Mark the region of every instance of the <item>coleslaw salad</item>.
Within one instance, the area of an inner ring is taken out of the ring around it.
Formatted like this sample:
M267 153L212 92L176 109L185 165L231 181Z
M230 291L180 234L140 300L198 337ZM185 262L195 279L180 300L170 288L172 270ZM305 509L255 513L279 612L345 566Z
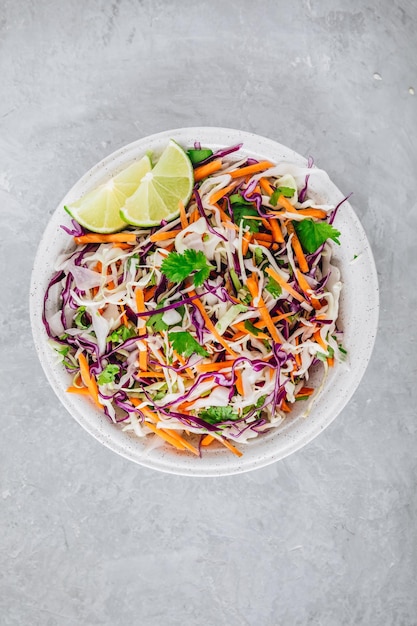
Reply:
M304 402L306 416L324 384L328 369L344 359L345 353L337 323L342 284L338 268L332 264L332 249L341 234L331 225L340 205L323 205L309 195L309 178L321 174L310 162L306 168L287 162L261 161L242 153L240 144L209 154L194 164L194 193L186 207L180 206L180 217L155 229L130 229L109 236L85 232L74 222L67 236L73 237L74 249L59 259L45 295L44 324L54 350L73 379L68 392L85 395L114 422L140 438L155 436L185 454L201 455L204 447L221 443L239 457L245 444L283 423L296 402ZM322 370L320 385L308 386L312 370ZM198 143L192 149L195 153L202 150Z

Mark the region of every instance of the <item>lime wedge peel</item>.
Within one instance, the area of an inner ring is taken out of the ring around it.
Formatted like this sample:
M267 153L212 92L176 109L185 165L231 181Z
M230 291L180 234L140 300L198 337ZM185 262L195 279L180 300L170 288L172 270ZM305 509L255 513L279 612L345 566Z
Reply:
M159 225L162 220L170 221L179 216L179 202L187 205L192 193L194 180L192 164L187 154L180 145L171 139L153 169L144 175L137 189L126 201L120 212L120 217L129 224L141 227L150 227Z
M127 167L107 182L99 186L74 203L63 208L83 227L93 232L102 234L118 232L130 225L147 228L159 225L162 220L170 221L178 217L180 201L186 206L191 196L194 182L193 167L188 155L178 143L171 139L153 168L149 153Z
M121 218L120 210L125 204L128 198L134 194L144 176L151 171L151 162L149 156L145 155L138 161L134 162L108 181L93 190L74 203L64 207L68 214L82 226L90 231L102 234L117 232L126 227L126 221Z

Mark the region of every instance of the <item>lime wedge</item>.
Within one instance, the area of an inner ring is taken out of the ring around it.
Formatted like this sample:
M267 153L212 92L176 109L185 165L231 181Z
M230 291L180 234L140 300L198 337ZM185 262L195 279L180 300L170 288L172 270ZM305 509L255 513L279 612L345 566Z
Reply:
M120 210L124 205L127 199L134 194L143 178L151 169L151 162L147 155L140 160L131 164L107 182L88 193L79 200L65 208L70 215L84 227L96 233L111 233L116 232L126 227L126 222L120 218Z
M159 225L162 220L170 221L179 215L179 203L187 204L192 192L194 180L192 164L184 149L171 139L152 171L146 173L137 189L126 201L120 212L120 216L129 224L142 227L148 227Z

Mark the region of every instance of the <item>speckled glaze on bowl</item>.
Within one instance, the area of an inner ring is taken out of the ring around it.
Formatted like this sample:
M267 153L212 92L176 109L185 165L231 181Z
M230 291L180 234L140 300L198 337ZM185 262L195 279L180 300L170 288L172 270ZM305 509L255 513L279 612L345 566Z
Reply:
M240 459L224 448L207 448L200 458L173 450L164 445L157 447L149 446L148 438L140 439L123 431L102 414L84 397L65 393L71 379L62 366L56 363L56 357L47 342L47 337L42 321L43 298L57 256L71 247L71 238L60 228L61 224L70 225L70 218L62 207L72 202L150 150L160 154L171 137L184 146L192 146L195 140L214 149L242 142L242 150L252 156L277 162L284 159L305 167L306 159L290 149L272 140L239 130L211 127L168 130L136 141L111 154L96 165L79 180L63 199L50 219L39 246L33 268L30 293L30 308L33 337L37 352L46 376L62 404L87 432L110 449L126 458L149 468L175 474L197 476L214 476L234 474L253 470L276 462L303 447L323 431L338 415L355 392L364 374L371 355L377 330L379 303L377 274L371 250L364 231L354 211L348 202L344 202L336 217L334 225L341 231L341 246L334 246L334 262L341 270L343 284L339 321L344 333L344 345L348 351L348 361L331 369L324 388L307 419L301 416L302 408L297 406L282 426L269 432L242 446L243 455ZM323 203L338 204L344 196L329 179L316 184L312 175L309 188L320 195Z

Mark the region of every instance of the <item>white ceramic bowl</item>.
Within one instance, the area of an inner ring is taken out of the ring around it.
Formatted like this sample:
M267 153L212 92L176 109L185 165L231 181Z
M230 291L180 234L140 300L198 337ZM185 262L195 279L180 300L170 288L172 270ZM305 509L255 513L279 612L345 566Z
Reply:
M33 336L38 355L46 375L61 403L80 425L100 442L118 454L147 467L175 474L201 476L215 476L239 473L262 467L284 458L307 444L332 422L345 406L359 385L371 356L377 329L379 304L377 274L371 250L364 231L349 202L344 202L338 213L334 224L341 232L341 246L334 246L334 261L341 271L343 284L339 323L344 332L343 344L349 352L346 363L336 366L331 370L323 391L317 400L308 418L302 417L298 406L280 428L271 431L242 446L243 456L239 459L225 448L205 449L202 458L180 453L165 446L150 450L145 440L123 432L103 415L84 397L66 393L71 378L61 365L57 365L54 353L47 342L47 337L42 321L43 298L57 256L71 246L71 239L60 227L61 223L70 226L70 219L62 207L74 201L149 150L160 154L171 137L184 146L192 146L196 140L214 149L243 142L243 151L253 156L274 161L287 160L305 167L306 159L290 149L269 139L238 130L210 127L169 130L131 143L105 158L82 177L66 195L50 219L39 246L33 269L30 296L30 307ZM310 189L319 193L324 203L337 204L345 197L329 180L315 188L313 175L310 179Z

